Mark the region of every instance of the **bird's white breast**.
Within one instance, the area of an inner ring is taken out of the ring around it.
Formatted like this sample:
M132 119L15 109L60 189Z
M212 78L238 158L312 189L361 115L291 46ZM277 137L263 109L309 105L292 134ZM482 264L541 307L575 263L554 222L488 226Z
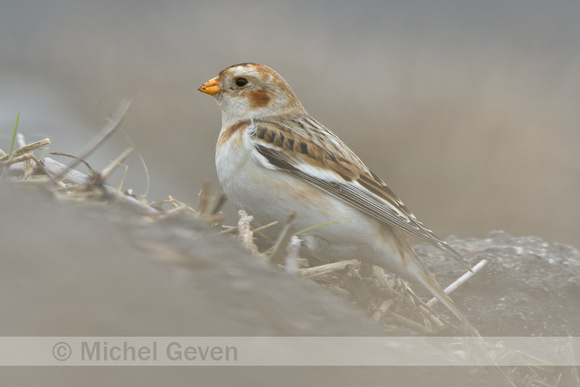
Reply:
M271 229L274 234L279 230L291 212L296 212L295 224L298 231L315 226L319 226L301 236L312 250L324 249L327 255L337 255L332 246L340 246L345 255L353 255L353 251L343 251L347 245L354 250L361 248L361 242L368 240L369 236L375 233L376 227L364 214L293 175L287 172L265 166L263 157L255 150L248 133L251 128L238 132L218 147L216 154L216 165L218 177L226 194L237 208L245 210L254 217L258 224L265 224L278 220L281 226Z

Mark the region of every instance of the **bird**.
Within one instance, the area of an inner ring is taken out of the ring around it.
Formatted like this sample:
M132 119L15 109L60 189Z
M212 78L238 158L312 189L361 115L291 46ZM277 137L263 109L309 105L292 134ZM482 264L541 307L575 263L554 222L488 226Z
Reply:
M291 212L295 213L294 221L297 229L306 231L300 234L303 247L308 254L327 261L336 261L354 258L378 266L398 275L412 284L420 285L435 297L470 330L476 332L453 301L443 290L429 269L413 249L407 237L411 235L437 248L458 261L465 269L470 270L469 265L460 254L418 220L387 184L368 168L361 160L339 137L316 120L307 112L288 84L276 71L265 65L253 63L242 63L226 67L215 77L201 85L198 90L214 98L220 110L222 123L216 146L215 161L218 178L227 196L239 210L244 210L262 224L286 219Z

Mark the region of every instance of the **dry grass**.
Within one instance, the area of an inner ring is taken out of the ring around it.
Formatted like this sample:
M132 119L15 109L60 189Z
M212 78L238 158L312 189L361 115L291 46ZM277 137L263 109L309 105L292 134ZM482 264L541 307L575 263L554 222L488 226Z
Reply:
M43 185L59 201L100 201L115 200L123 202L152 222L169 217L192 217L202 219L223 234L239 239L242 245L258 259L263 259L279 269L312 282L354 305L367 314L369 318L385 327L385 331L413 335L455 334L461 332L461 327L455 326L448 319L437 314L431 307L435 302L421 299L399 278L387 276L381 268L353 260L310 266L309 261L298 256L300 241L293 223L294 214L290 214L273 247L260 251L259 245L264 238L260 232L276 224L276 222L256 228L252 227L252 215L241 211L237 226L223 226L220 211L227 198L222 194L212 196L210 185L204 184L200 193L196 209L169 196L165 201L150 202L144 197L138 197L105 184L105 180L132 153L132 148L127 149L99 174L83 160L110 137L119 126L128 107L128 102L119 109L112 121L90 143L79 157L71 156L75 162L67 166L49 157L39 160L33 153L51 143L46 139L27 145L22 135L17 137L19 147L9 155L0 149L0 173L3 178L22 183ZM544 367L502 367L501 372L512 385L540 386L557 386L562 376L556 368L547 363ZM514 355L513 351L500 345L493 345L486 348L480 348L488 357L496 359ZM91 172L90 176L73 169L80 163L85 163ZM470 278L466 276L450 287L454 289ZM474 271L486 264L482 262ZM58 156L68 156L59 152Z

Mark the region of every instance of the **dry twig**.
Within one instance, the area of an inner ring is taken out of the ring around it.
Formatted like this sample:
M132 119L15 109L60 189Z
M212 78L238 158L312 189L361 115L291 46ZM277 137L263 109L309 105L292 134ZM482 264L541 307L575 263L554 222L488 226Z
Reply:
M8 155L4 154L0 159L0 165L8 165L13 164L20 161L13 161L20 157L25 156L29 154L35 150L45 146L51 143L51 139L45 138L45 139L37 141L33 143L26 145L26 144L22 146L18 149L13 152L10 159L8 159Z
M348 260L346 261L341 261L333 263L322 265L312 267L299 270L299 275L303 278L311 278L329 274L338 271L343 270L350 266L357 267L360 265L360 261L356 260Z
M279 235L272 251L269 257L270 262L275 265L280 264L283 262L286 255L286 251L291 237L294 232L294 224L293 224L296 214L294 211L288 217L287 221Z
M464 274L445 289L445 293L450 294L458 288L468 280L480 270L487 264L487 260L483 259L483 260L473 267L471 272L467 272ZM429 307L431 307L439 301L434 297L426 304Z
M87 144L75 161L68 166L69 169L74 169L81 160L85 160L117 130L122 122L131 103L129 100L123 100L110 122L102 128ZM58 175L54 178L59 179L62 175Z
M122 164L133 151L134 150L132 147L128 147L100 173L102 180L106 180L118 167L122 165Z
M373 313L372 318L373 321L379 322L385 314L393 304L394 301L391 299L387 299L381 304L377 310Z
M239 214L240 218L238 222L238 235L241 240L244 247L250 252L254 255L260 255L257 247L254 242L254 236L253 232L251 228L251 223L253 220L253 216L249 215L243 210L239 210Z

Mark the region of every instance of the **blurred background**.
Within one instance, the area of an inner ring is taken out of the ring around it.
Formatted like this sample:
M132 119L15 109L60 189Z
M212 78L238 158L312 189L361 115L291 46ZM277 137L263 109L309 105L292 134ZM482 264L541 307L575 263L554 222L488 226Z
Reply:
M102 127L124 97L133 101L122 127L145 158L151 179L150 200L171 196L194 205L203 180L218 188L213 159L221 118L213 100L195 89L228 65L249 61L270 65L288 81L309 112L341 137L375 173L382 177L422 221L442 236L485 237L490 230L504 230L513 235L531 235L580 247L580 150L580 4L574 2L516 1L419 2L397 1L201 1L51 1L1 2L0 14L0 147L7 150L17 112L21 112L20 129L30 141L45 137L54 139L50 150L75 154ZM89 161L96 169L102 168L130 143L120 132ZM129 162L124 188L134 188L136 194L146 193L145 173L134 155ZM121 170L110 183L120 184L124 174Z

